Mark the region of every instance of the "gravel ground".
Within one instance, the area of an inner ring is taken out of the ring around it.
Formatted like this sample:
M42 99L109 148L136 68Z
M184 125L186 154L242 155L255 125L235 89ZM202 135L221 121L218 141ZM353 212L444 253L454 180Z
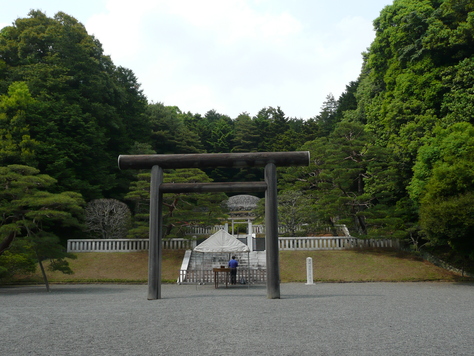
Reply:
M0 355L277 355L474 355L474 284L426 283L325 283L310 285L292 283L281 285L281 299L266 299L266 286L234 287L214 289L212 285L162 285L162 300L147 301L147 285L53 285L51 294L41 286L0 287Z

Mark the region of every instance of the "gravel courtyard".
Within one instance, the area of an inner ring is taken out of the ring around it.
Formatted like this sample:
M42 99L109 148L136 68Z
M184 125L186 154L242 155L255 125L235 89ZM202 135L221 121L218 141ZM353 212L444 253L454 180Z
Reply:
M474 355L474 284L470 283L324 283L307 286L303 284L281 284L281 299L270 300L266 298L266 287L262 285L214 289L213 285L162 285L162 300L147 301L147 285L53 285L51 294L42 286L0 287L0 355L274 355Z

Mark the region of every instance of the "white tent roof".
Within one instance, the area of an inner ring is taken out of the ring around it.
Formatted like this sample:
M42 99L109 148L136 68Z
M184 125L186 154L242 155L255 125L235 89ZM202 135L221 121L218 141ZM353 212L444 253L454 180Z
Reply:
M194 248L194 251L201 252L249 252L250 250L248 246L238 240L226 231L221 229Z

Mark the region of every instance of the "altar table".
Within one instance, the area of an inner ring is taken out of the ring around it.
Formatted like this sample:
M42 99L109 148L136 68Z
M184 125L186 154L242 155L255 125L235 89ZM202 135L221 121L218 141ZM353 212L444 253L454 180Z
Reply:
M225 273L225 281L226 287L227 289L229 276L231 269L229 268L213 268L214 276L215 288L218 288L218 281L219 273Z

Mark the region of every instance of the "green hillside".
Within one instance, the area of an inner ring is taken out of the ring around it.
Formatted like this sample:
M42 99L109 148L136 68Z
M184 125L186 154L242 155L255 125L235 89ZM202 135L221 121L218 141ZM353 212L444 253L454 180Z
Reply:
M322 282L353 282L386 281L394 282L403 281L458 281L463 278L405 252L386 250L346 250L342 251L280 251L281 278L282 282L306 282L306 257L312 257L314 270L314 280ZM66 282L71 283L102 282L147 283L148 252L134 252L132 253L77 253L78 258L70 261L71 266L74 271L74 275L65 275L58 272L48 272L49 281L59 283ZM165 250L163 254L163 281L174 283L178 277L184 251L175 251ZM35 275L17 277L16 282L41 282L39 271Z

